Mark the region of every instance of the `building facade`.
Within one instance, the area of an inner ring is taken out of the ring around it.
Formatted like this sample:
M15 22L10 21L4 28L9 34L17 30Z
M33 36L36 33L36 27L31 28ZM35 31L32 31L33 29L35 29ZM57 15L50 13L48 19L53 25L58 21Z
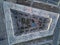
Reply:
M6 31L2 30L5 31L3 33L5 34L1 35L0 37L2 36L2 38L0 38L0 41L1 39L0 44L2 45L6 45L4 44L9 45L53 45L54 42L55 44L54 40L55 42L55 37L57 38L56 42L57 41L56 43L56 45L58 41L58 45L59 45L59 35L56 34L60 34L55 32L59 32L54 30L59 30L60 28L59 27L59 23L57 22L60 22L59 19L60 18L59 13L60 12L59 5L59 1L54 0L56 1L52 0L54 1L49 0L51 1L47 0L40 0L42 1L37 0L39 1L35 0L36 1L32 0L34 1L28 0L19 0L21 1L17 0L16 1L14 0L6 0L2 2L4 3L2 4L1 2L1 5L4 5L1 7L3 7L2 11L3 10L2 16L3 14L2 19L3 17L3 21L5 25L2 25L6 27L2 29L6 29L4 30ZM3 38L3 35L4 35L5 38ZM4 43L2 44L2 42L6 42Z

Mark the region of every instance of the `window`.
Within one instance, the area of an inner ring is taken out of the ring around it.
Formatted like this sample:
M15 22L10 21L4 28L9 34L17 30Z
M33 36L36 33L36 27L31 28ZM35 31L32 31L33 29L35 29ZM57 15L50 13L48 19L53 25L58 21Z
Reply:
M41 31L46 30L47 30L49 26L48 26L50 22L50 18L47 18L42 16L34 15L35 14L31 15L31 14L20 11L15 10L11 10L12 12L12 17L14 28L16 36L17 35L25 34L33 32L39 31L43 30Z

